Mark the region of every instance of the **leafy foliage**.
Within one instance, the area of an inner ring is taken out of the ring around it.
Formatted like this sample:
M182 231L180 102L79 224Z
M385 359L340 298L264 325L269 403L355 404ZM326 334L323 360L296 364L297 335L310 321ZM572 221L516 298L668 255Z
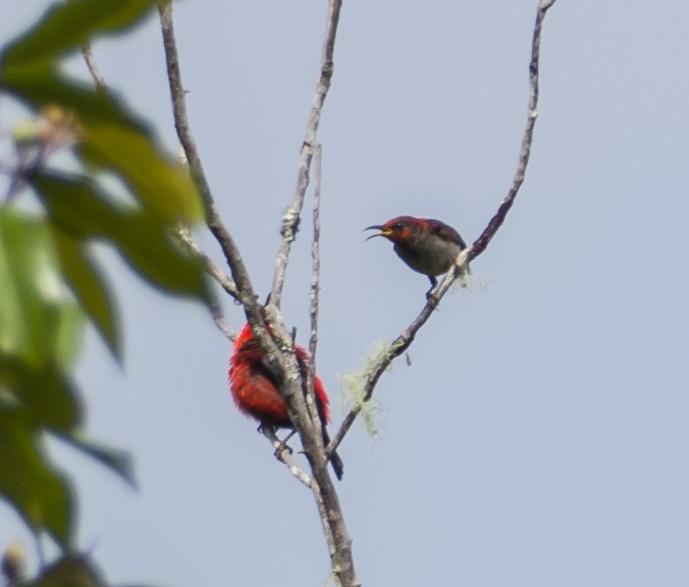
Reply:
M16 135L17 162L10 179L10 194L0 208L0 440L0 497L10 503L35 533L48 532L64 551L73 548L75 499L66 475L52 466L44 447L47 432L101 462L133 484L129 455L84 438L82 404L79 392L69 376L77 357L86 319L93 324L114 356L120 359L121 341L115 300L91 250L93 242L103 242L113 247L139 276L162 291L193 298L208 303L209 295L202 265L179 245L174 235L180 224L188 225L203 219L203 207L192 180L160 147L148 126L111 94L68 78L61 72L60 61L96 36L121 33L141 21L155 4L150 0L72 0L52 6L32 28L5 46L0 53L0 89L36 113L36 122ZM39 580L36 585L95 585L99 583L84 559L69 555ZM81 169L73 174L50 169L50 157L55 151L70 148ZM41 212L25 213L11 203L23 187L31 189L41 206ZM129 202L107 191L105 177L113 177L128 190Z
M63 557L45 569L37 580L30 583L30 587L104 587L104 583L98 570L88 556L72 554Z

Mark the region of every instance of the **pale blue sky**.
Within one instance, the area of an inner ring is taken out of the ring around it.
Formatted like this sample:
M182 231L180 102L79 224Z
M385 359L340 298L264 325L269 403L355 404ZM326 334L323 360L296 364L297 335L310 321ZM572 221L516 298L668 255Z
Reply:
M473 267L477 290L448 296L411 348L412 366L399 362L377 387L376 396L386 407L380 442L369 439L362 426L355 426L340 450L347 471L340 487L360 580L370 586L464 585L473 587L678 586L689 585L689 280L686 269L689 205L689 77L687 73L689 5L685 1L613 3L559 0L547 17L542 44L541 100L531 165L518 200L503 229ZM428 280L408 269L381 238L364 244L363 228L401 214L442 218L470 241L480 233L509 187L515 168L526 114L528 61L536 1L469 2L345 1L336 50L334 82L324 110L320 135L324 148L321 326L318 368L340 416L338 376L358 370L374 342L393 339L421 309ZM232 404L226 382L229 345L200 307L165 299L134 281L115 256L105 253L124 316L127 355L122 373L92 334L77 376L87 400L91 435L134 452L141 491L134 493L106 470L70 453L57 455L75 476L81 505L80 544L93 552L112 582L186 586L322 585L330 572L328 556L311 494L272 458L272 449ZM221 213L240 244L258 292L269 288L280 218L295 188L298 153L318 71L326 3L313 0L177 3L177 32L191 121ZM132 36L95 44L95 55L108 82L155 125L171 152L176 150L157 24L153 18ZM305 340L310 230L305 228L294 250L283 310ZM7 39L29 23L48 3L19 2L0 24L0 38ZM28 538L12 512L0 504L0 548L16 537ZM235 328L244 323L239 309L228 300L224 310ZM220 261L216 246L206 237L203 246ZM2 129L12 121L0 111Z

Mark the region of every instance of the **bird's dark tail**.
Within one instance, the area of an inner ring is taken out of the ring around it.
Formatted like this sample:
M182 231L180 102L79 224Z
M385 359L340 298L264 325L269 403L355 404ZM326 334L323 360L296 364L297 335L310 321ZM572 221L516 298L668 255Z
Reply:
M344 466L343 462L336 451L333 451L330 457L330 463L337 478L340 480L342 479L344 471ZM323 423L322 430L324 448L328 446L330 442L330 438L325 425Z

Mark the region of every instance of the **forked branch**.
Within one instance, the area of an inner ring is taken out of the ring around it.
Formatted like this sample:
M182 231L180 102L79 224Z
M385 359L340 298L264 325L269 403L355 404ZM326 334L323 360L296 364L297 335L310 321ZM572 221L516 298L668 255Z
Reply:
M354 569L351 545L339 499L326 465L325 449L319 427L314 426L302 389L302 379L294 353L293 345L279 312L280 301L290 248L296 232L306 192L321 111L332 78L334 45L342 0L330 0L321 70L307 125L305 141L301 149L297 187L292 204L285 216L282 233L283 238L275 263L275 275L270 302L264 309L258 303L247 272L236 244L221 220L206 178L186 114L185 93L182 84L172 18L172 4L170 0L160 0L159 9L176 130L191 171L203 199L208 227L222 248L238 293L236 297L244 307L252 332L268 363L286 402L290 419L297 430L312 471L310 486L314 494L329 547L333 573L340 585L347 587L359 586ZM296 475L305 483L307 478ZM270 328L270 335L266 329L267 324Z
M322 55L320 76L317 83L307 124L304 142L301 149L297 184L292 203L283 216L282 241L276 257L274 277L271 296L271 300L279 307L285 278L289 253L297 232L309 179L311 164L317 140L317 135L322 109L330 86L334 71L334 47L342 4L342 0L330 0L328 4L328 11L324 44Z

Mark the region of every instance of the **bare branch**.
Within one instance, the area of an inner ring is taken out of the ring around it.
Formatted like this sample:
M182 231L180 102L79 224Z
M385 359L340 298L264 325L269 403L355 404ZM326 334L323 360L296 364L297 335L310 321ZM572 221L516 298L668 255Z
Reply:
M362 410L365 403L369 401L380 378L396 358L403 354L410 346L419 330L428 320L437 306L437 302L428 302L412 324L399 335L391 345L386 354L373 366L366 379L361 400L348 412L340 428L326 449L326 454L328 458L338 447ZM447 277L434 296L439 300L443 297L455 279L447 280Z
M540 0L535 23L532 40L531 58L529 66L530 86L527 121L522 141L517 169L511 186L507 195L485 229L471 246L466 257L468 262L480 255L486 248L504 221L515 199L524 180L530 156L534 129L538 113L537 109L539 96L539 67L541 34L544 18L549 8L554 4L556 0Z
M189 230L181 228L178 234L183 243L188 249L192 253L202 261L208 274L212 276L218 283L230 296L239 301L239 293L234 283L224 271L207 256L195 241Z
M322 55L320 76L316 86L315 92L307 124L305 136L300 155L297 186L291 205L283 216L283 222L282 233L283 239L276 257L274 277L271 296L272 301L279 306L286 273L287 262L292 243L295 239L306 192L309 182L309 176L322 108L330 86L334 70L333 56L336 36L342 3L342 0L329 0L324 46Z
M310 315L311 327L309 347L309 352L313 360L315 356L317 344L320 277L320 256L319 249L321 228L320 223L321 179L322 151L322 147L319 143L315 149L315 184L313 204L313 240L311 248L312 258L312 269L310 285Z
M161 0L158 5L164 49L176 131L186 157L190 171L198 188L204 204L207 225L221 247L230 268L238 293L237 298L245 308L249 322L257 331L255 335L260 345L266 344L277 352L274 344L266 334L260 306L257 301L249 276L235 242L221 220L210 189L189 123L186 108L185 93L182 82L173 24L173 12L171 0Z
M315 184L313 204L313 239L311 247L312 261L312 268L310 284L310 312L309 367L307 371L307 405L313 422L319 422L318 410L315 403L314 380L316 370L315 361L318 338L318 315L320 268L319 246L320 232L320 203L321 169L322 148L320 144L315 147Z
M418 331L428 320L439 302L451 287L453 283L466 269L469 262L482 254L504 221L523 183L530 156L534 128L538 113L537 109L539 94L539 64L541 32L545 15L549 8L554 4L556 0L540 0L533 32L531 57L529 66L530 78L530 86L527 122L522 141L517 169L511 186L506 196L484 230L474 243L459 255L454 267L446 276L434 295L435 299L428 303L410 326L397 337L386 354L372 367L364 385L363 400L352 408L326 450L328 457L338 447L363 408L363 404L370 400L377 382L393 361L408 349Z
M310 323L309 362L306 374L307 405L313 423L322 427L326 424L321 422L319 412L317 408L314 386L314 379L316 375L315 359L318 337L318 322L320 279L320 258L319 249L321 228L320 223L321 182L322 147L319 143L314 150L315 170L315 184L313 204L313 225L312 258L312 269L310 285ZM343 470L343 464L338 454L330 454L327 458L332 461L334 470ZM330 443L327 431L323 427L323 440L326 445Z
M228 294L238 300L239 294L235 285L219 266L212 261L202 250L194 240L189 230L185 228L180 228L177 235L182 243L192 255L196 256L203 264L206 272L214 278ZM223 315L221 307L213 295L212 297L210 309L213 320L220 331L231 341L235 341L236 335L228 325Z

